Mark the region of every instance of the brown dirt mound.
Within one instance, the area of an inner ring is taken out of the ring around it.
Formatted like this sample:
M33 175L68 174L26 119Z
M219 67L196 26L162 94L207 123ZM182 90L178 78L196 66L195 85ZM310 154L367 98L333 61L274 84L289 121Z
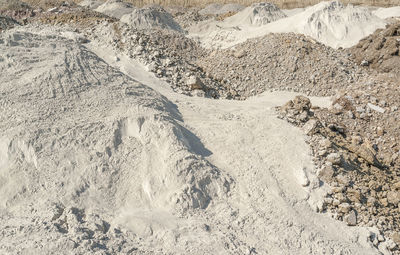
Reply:
M377 30L376 32L360 41L358 44L350 49L354 59L358 64L378 70L380 72L390 72L400 77L400 58L399 54L400 50L400 21L393 24L389 25L384 29Z
M329 47L314 41L302 35L291 34L270 34L260 38L249 40L237 46L233 49L229 49L216 51L198 60L198 65L210 76L224 84L236 97L243 98L259 94L265 91L274 90L286 90L305 93L309 95L317 95L322 96L335 94L335 90L347 88L360 79L368 75L352 61L348 59L348 55L343 51L336 51Z

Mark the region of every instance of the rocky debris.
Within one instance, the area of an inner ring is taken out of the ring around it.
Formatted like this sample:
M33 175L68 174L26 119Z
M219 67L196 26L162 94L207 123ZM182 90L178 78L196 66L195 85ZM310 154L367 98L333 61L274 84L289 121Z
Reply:
M355 46L349 49L355 61L362 66L378 70L380 72L391 73L400 77L400 21L395 22L395 23L387 25L386 29L380 29L369 36L363 39Z
M122 16L120 21L127 24L136 29L151 29L155 28L168 29L174 30L182 33L182 29L178 23L173 19L172 15L167 12L161 7L147 7L145 8L135 9L130 13Z
M63 25L73 26L81 29L97 25L102 22L107 22L111 24L117 21L117 19L98 12L83 8L78 6L72 7L57 8L57 12L48 12L42 13L31 20L34 21L38 21L45 24L58 25L58 26Z
M213 98L226 97L232 97L221 84L207 75L196 63L198 57L204 55L206 51L200 47L192 40L177 32L157 29L153 30L136 30L125 24L119 23L112 25L106 23L86 29L87 37L103 42L107 45L110 45L125 53L129 56L140 60L149 67L149 70L159 77L170 83L172 88L177 92L189 95L204 95L197 93L200 87L205 92L204 96ZM189 77L196 77L196 82L188 82ZM203 86L200 86L200 79Z
M139 238L133 233L117 225L112 225L100 215L93 212L89 212L82 208L53 203L49 205L48 210L44 212L38 212L36 207L31 205L27 207L33 211L29 212L17 222L11 218L2 218L2 224L1 237L3 242L0 248L1 253L6 254L12 254L19 250L24 250L29 245L29 250L35 254L58 253L63 250L72 252L78 254L87 254L91 253L106 254L114 254L119 253L130 254L133 252L137 252L141 253L141 246ZM36 245L47 243L49 245Z
M389 105L397 106L400 95L386 83L385 93L392 93L392 96L381 94L381 98L388 100L383 103L371 95L372 90L356 91L349 90L346 95L336 95L330 108L323 108L313 107L308 98L301 96L296 97L278 109L279 117L297 126L301 127L310 138L309 142L314 155L315 163L318 168L317 176L332 189L327 193L323 206L320 211L330 212L336 219L343 220L350 226L358 225L371 227L375 226L386 236L395 236L391 240L384 243L385 238L377 238L373 245L398 253L400 243L395 234L400 230L400 178L398 174L400 167L398 156L400 152L398 145L400 127L393 118L397 119L398 113L388 111ZM368 107L368 101L386 110L384 111L375 111ZM369 126L375 127L379 125L375 130ZM350 111L352 115L346 114Z
M205 87L203 83L199 78L195 76L192 76L188 78L186 83L187 85L188 86L189 86L191 90L204 90L205 88Z
M357 218L356 213L353 209L351 212L344 217L344 221L348 224L347 225L351 226L355 226L357 223Z
M270 34L258 39L251 39L231 49L214 51L198 59L197 64L212 78L221 82L225 88L238 98L244 98L259 94L265 91L283 90L300 92L310 95L326 96L335 94L337 90L349 88L354 83L360 80L364 80L368 75L362 68L353 63L345 52L339 51L315 42L304 36L293 34Z

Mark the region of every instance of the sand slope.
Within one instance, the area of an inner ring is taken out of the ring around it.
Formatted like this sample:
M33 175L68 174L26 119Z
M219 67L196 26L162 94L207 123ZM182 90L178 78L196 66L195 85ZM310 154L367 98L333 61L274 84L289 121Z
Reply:
M266 94L243 102L189 97L172 92L168 85L153 76L140 63L93 43L85 46L58 36L59 32L40 27L28 27L10 30L0 35L0 72L7 75L1 75L0 142L0 253L5 254L86 254L97 253L124 254L322 254L378 254L368 241L372 232L363 228L350 228L326 215L316 213L310 206L318 202L319 189L309 151L301 131L276 117L274 107L292 98L294 94ZM315 105L327 104L326 99L316 99Z
M222 22L213 22L207 21L199 24L189 29L190 36L199 40L204 47L213 48L227 48L247 40L247 39L259 37L269 33L284 33L291 32L303 34L311 37L318 41L334 48L354 46L361 39L372 33L377 29L385 27L385 21L372 14L367 8L349 5L344 5L337 1L332 1L328 2L323 2L300 11L296 10L294 16L289 12L290 16L286 18L275 18L277 10L272 13L265 12L265 19L269 16L270 22L264 23L260 26L251 26L244 22L232 22L228 19ZM245 15L246 9L234 16ZM250 18L249 14L245 16Z

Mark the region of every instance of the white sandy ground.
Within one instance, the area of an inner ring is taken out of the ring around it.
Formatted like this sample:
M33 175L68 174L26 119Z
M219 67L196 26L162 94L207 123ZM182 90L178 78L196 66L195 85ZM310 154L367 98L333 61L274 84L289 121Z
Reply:
M394 6L396 7L383 8L379 8L371 13L382 19L386 19L396 17L400 17L400 6Z
M183 125L198 136L204 148L197 151L220 170L229 174L235 183L231 196L226 201L222 201L207 209L206 216L211 223L210 227L218 229L217 238L225 237L236 240L229 250L236 254L290 254L372 254L376 253L366 241L368 235L366 229L358 228L350 228L324 215L316 213L311 207L317 203L323 189L316 189L315 170L310 158L309 149L304 140L305 138L301 131L276 118L274 107L283 104L296 94L286 92L266 93L245 101L217 100L185 96L172 92L166 83L162 82L146 71L146 68L136 61L123 56L116 57L111 51L91 45L91 49L113 66L142 83L158 91L175 103L183 119ZM326 107L331 103L328 98L311 98L314 104ZM215 247L213 254L227 254L221 247ZM307 182L312 182L308 187L302 187Z
M358 6L344 5L336 1L322 2L304 9L296 9L292 11L284 11L289 17L276 20L276 14L271 21L277 20L264 25L258 26L242 24L238 24L233 16L223 21L204 21L189 28L189 36L200 41L203 46L209 48L227 48L243 42L249 39L263 36L269 33L286 33L291 32L303 34L311 37L318 41L334 48L344 47L345 48L355 45L363 38L374 32L377 29L385 27L386 21L372 14L368 8ZM248 8L234 16L239 16L243 15L245 11L249 12Z
M268 93L243 101L216 100L184 96L173 92L166 83L156 78L138 62L98 46L95 42L82 47L72 41L54 36L61 33L39 28L16 28L0 38L0 70L7 75L1 75L0 142L0 254L85 254L112 248L113 253L127 253L135 248L133 254L378 254L369 241L370 229L346 226L324 214L318 214L312 208L319 200L322 189L318 189L310 153L302 132L284 121L277 119L273 108L292 98L294 93ZM329 99L313 98L314 103L321 106L329 104Z

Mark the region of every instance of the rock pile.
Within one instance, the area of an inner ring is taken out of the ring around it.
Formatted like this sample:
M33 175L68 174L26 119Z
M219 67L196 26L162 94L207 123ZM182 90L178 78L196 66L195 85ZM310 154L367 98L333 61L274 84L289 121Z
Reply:
M360 41L358 44L350 49L353 58L359 65L375 69L381 72L389 72L395 74L400 78L400 21L387 26L385 29L381 29Z
M231 49L215 51L201 58L196 62L206 72L208 76L223 83L225 88L238 98L244 98L270 90L286 90L305 93L311 95L333 95L336 90L347 88L356 81L367 75L362 69L352 62L344 52L335 50L301 35L291 34L270 34L258 39L251 39Z
M200 47L193 40L186 38L183 34L172 31L160 30L136 30L127 25L119 23L112 25L105 23L101 25L94 26L86 31L89 37L103 42L107 45L112 45L130 56L140 60L149 67L149 70L153 72L159 77L167 81L175 91L189 95L193 94L216 98L229 96L224 87L217 81L207 76L203 70L196 65L195 61L201 56L205 54L205 50ZM196 84L204 84L200 86L197 85L193 86L193 80L196 80Z
M213 16L202 14L199 12L199 8L190 8L178 7L174 6L176 7L166 7L166 9L173 17L178 24L184 29L186 29L195 24L202 21L208 20L213 18Z
M330 109L322 109L312 106L308 98L299 96L279 108L279 116L302 128L306 134L310 137L309 141L314 155L316 164L319 169L318 177L332 188L325 198L324 203L319 206L318 211L328 211L337 219L345 221L350 226L359 225L371 227L376 226L386 238L392 238L386 243L384 236L378 236L372 241L382 252L386 249L397 251L400 246L400 240L397 233L400 229L400 178L398 174L400 167L399 126L395 124L400 114L389 109L398 107L398 103L394 102L387 103L371 96L356 95L353 91L345 95L337 95Z

